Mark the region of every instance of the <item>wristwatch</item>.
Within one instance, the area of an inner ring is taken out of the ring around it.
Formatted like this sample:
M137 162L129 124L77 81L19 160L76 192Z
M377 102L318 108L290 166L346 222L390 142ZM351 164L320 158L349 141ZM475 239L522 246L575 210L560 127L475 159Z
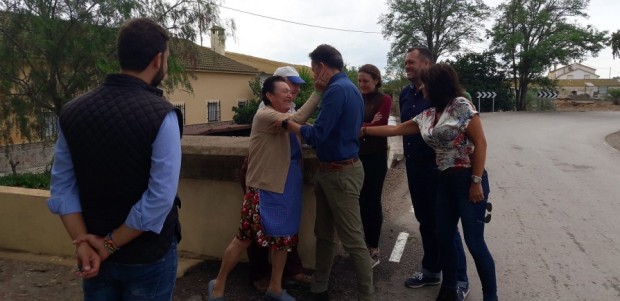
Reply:
M478 176L472 175L471 177L472 181L474 184L478 184L481 183L482 179L483 178Z
M288 119L284 119L283 121L282 119L281 126L283 129L287 129L288 127L288 121L289 121Z

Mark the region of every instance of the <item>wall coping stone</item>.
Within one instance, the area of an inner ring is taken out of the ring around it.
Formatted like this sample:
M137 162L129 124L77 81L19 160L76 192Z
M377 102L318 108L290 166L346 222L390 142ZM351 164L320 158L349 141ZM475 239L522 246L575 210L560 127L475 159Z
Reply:
M239 181L239 172L245 158L248 154L249 142L249 137L206 136L199 136L185 135L182 140L182 159L181 178L217 180L226 181ZM304 184L314 184L314 177L318 170L319 163L314 150L302 148Z

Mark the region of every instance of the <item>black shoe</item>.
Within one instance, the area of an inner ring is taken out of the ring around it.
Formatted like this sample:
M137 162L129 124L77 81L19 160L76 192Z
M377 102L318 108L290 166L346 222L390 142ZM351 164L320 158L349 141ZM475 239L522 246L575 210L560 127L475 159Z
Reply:
M328 291L324 291L319 293L311 292L311 300L316 301L329 301L329 295Z
M411 277L406 280L404 285L410 288L419 288L428 285L437 285L441 283L441 278L437 278L427 277L423 275L424 274L418 272Z
M436 301L458 301L458 296L457 289L450 289L442 287L441 287L438 295L436 299Z

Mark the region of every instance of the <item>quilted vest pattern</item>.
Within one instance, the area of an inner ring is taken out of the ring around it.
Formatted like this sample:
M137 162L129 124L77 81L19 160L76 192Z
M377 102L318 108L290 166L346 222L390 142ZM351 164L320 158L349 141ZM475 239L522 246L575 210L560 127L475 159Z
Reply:
M68 103L60 114L60 125L70 149L79 191L83 216L89 233L103 236L123 224L132 207L140 198L148 186L150 168L151 146L167 113L174 110L180 115L179 111L162 98L162 91L148 85L136 77L120 74L109 75L102 85ZM169 249L175 236L180 240L180 225L178 219L177 205L173 207L165 222L161 233L145 232L113 254L108 260L121 263L151 263L164 256ZM179 126L182 131L182 117L179 115ZM180 205L180 201L176 197L175 204Z

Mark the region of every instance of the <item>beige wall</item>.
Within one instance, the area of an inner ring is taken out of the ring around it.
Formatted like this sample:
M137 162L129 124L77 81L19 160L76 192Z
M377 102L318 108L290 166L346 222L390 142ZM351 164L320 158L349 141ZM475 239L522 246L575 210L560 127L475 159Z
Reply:
M247 154L248 137L213 137L185 136L183 140L183 162L179 187L179 196L182 202L180 212L183 240L179 246L180 250L208 257L221 258L224 250L236 233L238 228L242 198L242 191L237 176L240 163ZM0 186L0 245L0 249L6 249L41 254L72 256L74 250L58 216L49 212L45 201L49 198L49 191ZM315 238L313 232L315 213L315 202L312 183L307 180L303 190L303 214L301 223L299 252L305 267L311 269L314 265ZM316 158L312 152L304 150L304 178L313 178L315 170L312 164L305 161L315 162Z
M192 80L193 94L184 91L178 90L166 96L168 100L174 103L179 102L185 102L186 121L186 125L207 123L207 101L211 101L220 100L221 121L231 121L234 114L232 110L232 106L238 106L238 100L243 99L249 100L254 97L248 83L255 78L255 75L218 73L196 72L196 79Z

